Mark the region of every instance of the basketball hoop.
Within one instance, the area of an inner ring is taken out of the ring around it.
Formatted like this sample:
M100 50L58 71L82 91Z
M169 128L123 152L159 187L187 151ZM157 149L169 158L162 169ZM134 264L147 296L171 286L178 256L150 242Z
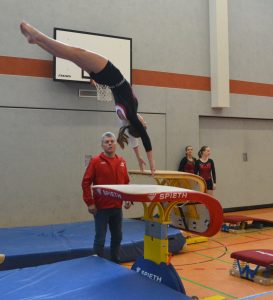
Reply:
M94 81L93 82L96 88L97 92L97 100L105 102L111 102L113 99L113 95L111 90L108 86L99 84Z

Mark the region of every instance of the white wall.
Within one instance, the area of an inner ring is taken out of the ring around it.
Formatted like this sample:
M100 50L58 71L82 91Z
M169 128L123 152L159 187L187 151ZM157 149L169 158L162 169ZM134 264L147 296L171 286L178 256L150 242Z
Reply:
M1 177L0 184L0 226L35 225L83 220L90 218L81 197L80 181L84 170L83 164L85 152L100 152L98 140L104 130L118 129L112 103L104 103L78 98L78 90L87 86L79 84L67 84L53 81L46 78L0 75L0 133L1 137L0 158ZM19 23L24 19L36 26L45 33L52 36L54 27L64 28L131 37L133 41L133 68L210 77L209 48L209 17L208 0L156 0L117 0L114 5L112 0L54 0L1 0L0 5L1 16L0 23L0 56L10 56L52 60L51 56L37 47L27 44L19 29ZM191 143L196 151L205 141L200 139L199 116L265 119L273 119L273 102L271 97L231 94L231 108L213 110L210 106L210 91L205 91L169 88L136 85L134 88L139 99L139 110L145 114L149 120L152 140L158 169L177 169L184 147ZM273 4L272 0L229 0L229 32L230 78L240 80L268 83L272 81L272 37L273 30L271 14ZM125 154L129 168L135 168L136 164L133 155L127 150ZM230 191L223 185L219 184L218 196L225 197ZM221 154L221 147L215 143L212 150L216 158ZM219 164L217 170L219 178L225 176ZM106 113L109 115L109 123L100 117ZM230 147L238 141L230 140ZM257 204L268 203L258 200ZM272 148L272 140L267 147ZM236 206L245 205L239 202Z

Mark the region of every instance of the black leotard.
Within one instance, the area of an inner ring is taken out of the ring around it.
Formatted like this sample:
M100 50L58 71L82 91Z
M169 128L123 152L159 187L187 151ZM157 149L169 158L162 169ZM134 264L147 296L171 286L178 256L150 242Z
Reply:
M150 139L145 128L138 118L137 115L138 101L134 94L131 86L127 80L123 76L119 70L109 61L108 61L104 69L98 73L90 73L90 77L94 80L99 84L106 85L110 88L113 94L116 105L122 105L126 112L126 116L131 125L137 130L139 134L146 152L151 151L152 147Z
M193 156L192 161L188 160L186 156L185 157L184 156L180 162L178 170L179 171L191 173L194 173L195 164L196 160Z

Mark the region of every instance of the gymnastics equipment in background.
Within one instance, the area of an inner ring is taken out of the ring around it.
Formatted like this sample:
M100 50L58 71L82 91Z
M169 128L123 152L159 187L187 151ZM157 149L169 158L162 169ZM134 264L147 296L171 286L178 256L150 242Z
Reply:
M201 177L197 175L190 173L177 171L161 170L156 170L154 176L152 177L151 175L151 171L147 170L143 171L143 172L139 170L129 170L129 174L132 175L137 175L146 176L153 178L156 182L159 185L163 185L179 187L188 189L195 190L205 193L206 191L206 184L205 180Z
M221 231L225 232L240 233L250 232L273 228L273 221L257 218L249 216L237 215L225 215L224 217L223 224L221 230Z
M263 285L273 285L273 250L267 249L257 249L253 250L246 250L234 252L231 254L231 258L234 258L233 268L230 270L230 274L234 276L243 278L259 283Z

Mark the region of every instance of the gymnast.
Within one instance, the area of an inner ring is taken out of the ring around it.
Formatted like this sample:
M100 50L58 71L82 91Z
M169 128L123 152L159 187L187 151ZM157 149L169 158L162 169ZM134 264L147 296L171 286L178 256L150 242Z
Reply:
M140 137L146 152L151 172L154 176L155 169L155 165L153 157L151 141L146 130L146 124L142 116L137 113L138 105L138 100L134 94L131 86L118 69L106 58L96 53L83 49L71 46L50 38L27 23L23 22L20 25L21 32L27 39L30 44L35 44L54 56L71 61L84 70L89 73L92 80L99 84L108 86L111 90L115 101L115 106L117 115L123 125L120 129L118 138L117 140L123 150L125 143L130 145L134 151L141 171L144 171L145 162L141 157L137 138Z

